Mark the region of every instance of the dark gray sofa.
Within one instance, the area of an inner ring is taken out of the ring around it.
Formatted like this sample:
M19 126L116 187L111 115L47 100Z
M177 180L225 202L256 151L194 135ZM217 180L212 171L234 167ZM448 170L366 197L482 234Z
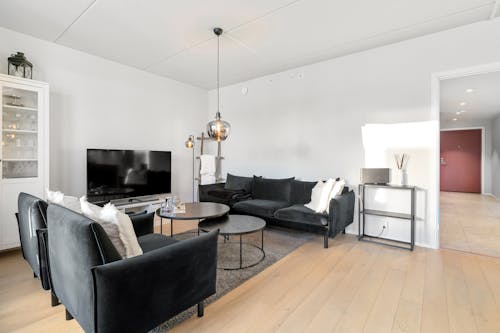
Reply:
M145 254L131 258L122 259L101 226L89 218L57 205L49 205L47 210L48 236L49 242L48 253L52 286L61 303L66 307L67 319L75 318L86 332L145 332L152 329L179 313L198 303L198 315L203 316L203 301L215 292L218 230L184 241L177 241L170 237L152 233L152 225L147 227L142 226L143 235L138 235L138 241Z
M27 193L21 192L18 197L18 212L15 214L18 224L22 254L24 259L28 262L33 272L34 277L39 277L43 290L51 290L50 268L49 264L48 253L47 216L47 202L40 198ZM141 212L129 215L130 217L137 237L153 233L154 221L154 213ZM59 302L53 290L51 292L51 306L57 306Z
M354 212L355 194L346 186L341 194L330 201L329 214L315 212L303 205L310 202L312 189L316 183L296 180L292 178L284 179L267 179L260 177L241 177L228 174L226 183L221 183L209 185L203 185L199 186L200 201L207 201L223 203L229 205L233 213L247 214L264 218L268 223L283 226L314 232L321 232L324 236L324 247L328 248L328 237L332 238L340 232L345 232L345 228L354 221Z

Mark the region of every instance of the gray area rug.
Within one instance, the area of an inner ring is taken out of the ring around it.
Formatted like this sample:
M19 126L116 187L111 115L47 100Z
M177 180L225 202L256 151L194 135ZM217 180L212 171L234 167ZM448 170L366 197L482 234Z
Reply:
M266 227L264 234L264 244L265 258L255 266L240 270L229 270L217 269L217 283L216 287L217 293L206 300L205 304L211 303L234 289L253 276L257 274L278 261L302 245L316 236L307 232L275 227ZM220 236L218 251L218 267L239 267L239 237L231 237L227 242ZM253 244L260 247L261 241L261 232L256 233L243 236L244 247L243 248L243 265L249 264L259 261L262 257L262 253L257 247L247 244ZM168 331L176 325L196 314L196 305L174 317L149 333L160 333ZM196 236L194 232L187 232L174 236L178 239L185 239Z

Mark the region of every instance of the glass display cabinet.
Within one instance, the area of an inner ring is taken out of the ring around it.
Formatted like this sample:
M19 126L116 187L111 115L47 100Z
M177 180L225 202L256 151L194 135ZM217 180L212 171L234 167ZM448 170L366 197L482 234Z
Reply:
M49 88L47 83L5 75L0 75L0 104L2 110L0 120L1 143L0 152L0 191L1 195L0 206L0 250L19 246L19 237L14 213L17 211L17 197L20 192L25 192L44 198L44 190L48 185L48 114Z

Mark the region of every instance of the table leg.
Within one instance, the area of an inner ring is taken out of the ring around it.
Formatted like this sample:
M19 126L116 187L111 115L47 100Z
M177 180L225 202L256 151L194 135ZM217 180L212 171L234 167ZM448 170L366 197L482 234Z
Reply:
M163 219L164 218L160 217L160 233L163 234L162 229L162 223Z
M261 250L263 250L264 240L264 229L262 229L261 232Z
M242 267L242 236L240 233L240 270Z
M170 226L171 232L170 236L173 237L173 219L170 219Z

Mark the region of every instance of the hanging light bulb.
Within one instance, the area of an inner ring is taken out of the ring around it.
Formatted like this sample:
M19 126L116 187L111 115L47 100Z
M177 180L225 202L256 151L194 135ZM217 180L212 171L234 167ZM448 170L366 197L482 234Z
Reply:
M215 120L210 121L207 125L207 133L209 137L214 139L218 141L222 141L226 140L229 135L231 127L229 123L221 119L220 108L220 45L220 36L223 32L223 29L217 27L213 30L217 38L217 110Z

